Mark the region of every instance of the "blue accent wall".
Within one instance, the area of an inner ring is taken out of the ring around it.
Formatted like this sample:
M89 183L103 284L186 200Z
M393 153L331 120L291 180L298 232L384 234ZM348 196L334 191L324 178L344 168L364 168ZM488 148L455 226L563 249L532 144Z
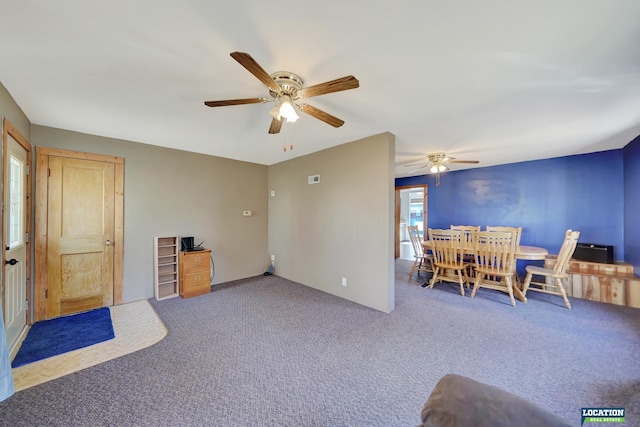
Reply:
M640 275L640 168L640 136L623 148L624 166L624 231L625 253L625 261L634 265L635 275Z
M623 149L594 153L457 171L451 171L441 174L441 185L436 188L434 175L425 175L396 179L396 186L407 186L428 183L428 228L449 228L452 224L485 226L490 225L519 226L523 228L521 244L544 247L552 254L557 253L563 240L565 231L570 228L582 232L579 241L614 246L615 260L625 260L624 231L625 182ZM640 212L640 202L636 199L634 212ZM639 161L636 147L635 164L637 170ZM636 172L634 193L638 187L638 176ZM635 242L640 242L636 231Z

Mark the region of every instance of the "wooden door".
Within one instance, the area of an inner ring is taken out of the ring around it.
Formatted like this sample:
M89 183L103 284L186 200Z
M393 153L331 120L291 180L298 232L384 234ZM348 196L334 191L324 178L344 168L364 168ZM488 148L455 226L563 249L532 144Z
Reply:
M19 339L27 324L29 277L29 213L30 209L29 198L30 181L28 176L30 159L30 144L5 118L3 129L3 193L4 209L2 215L2 243L6 249L2 258L3 272L3 296L2 300L7 340L9 348L13 347Z
M79 312L113 304L113 235L114 203L114 165L110 163L55 157L51 157L49 161L48 238L48 279L47 318Z
M46 263L42 266L38 258L35 265L43 270L38 275L47 285L36 294L44 294L44 302L39 305L40 311L36 310L37 317L51 318L120 303L122 298L121 282L122 250L122 163L104 160L100 156L77 153L75 157L65 152L65 156L53 155L43 156L38 148L38 177L37 186L45 186L47 190L37 187L37 199L46 201L46 216L36 212L36 218L46 222L46 232L39 232L37 227L37 248L45 249ZM39 182L45 174L43 169L46 165L46 183Z

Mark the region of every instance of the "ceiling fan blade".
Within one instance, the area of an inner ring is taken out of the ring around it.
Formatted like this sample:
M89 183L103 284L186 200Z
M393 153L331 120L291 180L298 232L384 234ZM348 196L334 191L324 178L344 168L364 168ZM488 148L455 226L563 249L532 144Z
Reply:
M446 163L455 164L477 164L480 162L476 160L450 160Z
M407 167L422 165L426 165L425 166L430 164L431 163L420 162L418 163L405 164L404 166Z
M266 98L247 98L243 99L233 99L229 100L209 101L204 102L205 105L211 107L227 106L248 104L263 103L270 101Z
M344 123L344 121L336 117L314 107L310 105L306 104L301 104L299 107L300 111L310 115L336 128L342 126Z
M330 81L322 83L302 89L300 92L301 96L307 98L330 93L352 89L359 87L359 81L355 77L350 75Z
M267 86L274 91L278 92L281 88L270 76L248 53L240 52L232 52L230 55L239 63L250 72L257 78Z
M279 120L275 118L273 118L270 125L268 133L271 134L277 134L280 132L282 125L282 120Z
M411 174L427 167L431 165L428 164L426 165L424 165L418 168L412 170L406 173Z

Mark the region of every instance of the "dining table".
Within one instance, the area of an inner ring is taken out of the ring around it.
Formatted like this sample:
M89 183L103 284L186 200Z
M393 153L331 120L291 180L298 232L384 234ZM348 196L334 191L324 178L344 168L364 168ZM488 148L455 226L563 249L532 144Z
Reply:
M542 247L531 246L527 245L518 245L515 254L516 259L536 261L544 260L548 254L548 250ZM527 301L525 296L520 288L517 284L514 284L513 289L514 295L523 302ZM423 240L422 245L425 251L430 250L432 246L430 240ZM473 254L475 249L470 245L462 248L464 254ZM519 279L515 278L518 282Z
M542 247L531 246L527 245L519 245L516 249L515 258L521 260L544 260L548 254L548 250ZM431 250L431 242L428 240L424 240L422 244L425 250ZM473 254L474 252L472 246L465 246L463 250L465 254Z

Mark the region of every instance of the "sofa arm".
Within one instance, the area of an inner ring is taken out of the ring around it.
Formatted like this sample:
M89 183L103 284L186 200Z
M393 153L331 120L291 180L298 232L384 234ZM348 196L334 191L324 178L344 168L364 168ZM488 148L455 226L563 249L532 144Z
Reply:
M448 374L440 379L423 408L421 415L424 427L464 427L468 426L481 427L567 427L572 426L569 422L539 406L527 401L523 398L490 385L478 382L469 378L453 374Z

